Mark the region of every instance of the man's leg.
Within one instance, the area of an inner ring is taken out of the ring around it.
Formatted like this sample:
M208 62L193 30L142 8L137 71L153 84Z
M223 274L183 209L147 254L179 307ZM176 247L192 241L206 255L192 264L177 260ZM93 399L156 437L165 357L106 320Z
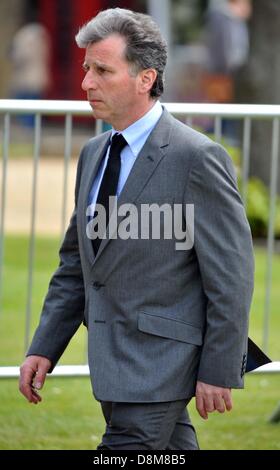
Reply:
M185 409L182 413L177 422L169 443L166 449L169 450L199 450L199 447L197 439L195 430L191 422L187 409Z
M188 400L180 400L180 401L157 403L118 403L102 402L101 404L103 413L107 424L105 434L103 435L101 444L96 448L99 450L146 450L162 450L167 449L176 427L178 420L181 422L183 410L185 409Z

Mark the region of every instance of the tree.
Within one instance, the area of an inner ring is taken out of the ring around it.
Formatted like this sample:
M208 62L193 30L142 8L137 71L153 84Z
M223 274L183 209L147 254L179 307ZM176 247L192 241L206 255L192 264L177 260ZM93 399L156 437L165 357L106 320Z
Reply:
M280 6L279 0L253 0L253 13L250 24L250 57L248 65L244 70L237 80L237 102L260 104L280 104ZM270 179L272 122L270 121L266 122L262 121L254 121L252 129L251 165L250 172L259 177L268 184ZM280 187L280 178L277 179Z

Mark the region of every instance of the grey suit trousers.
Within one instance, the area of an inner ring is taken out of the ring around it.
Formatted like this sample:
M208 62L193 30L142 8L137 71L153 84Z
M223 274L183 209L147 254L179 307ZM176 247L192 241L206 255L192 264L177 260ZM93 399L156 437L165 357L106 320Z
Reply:
M102 410L106 423L106 430L98 447L97 450L199 450L195 431L191 423L186 406L189 400L180 400L171 402L137 403L101 402Z

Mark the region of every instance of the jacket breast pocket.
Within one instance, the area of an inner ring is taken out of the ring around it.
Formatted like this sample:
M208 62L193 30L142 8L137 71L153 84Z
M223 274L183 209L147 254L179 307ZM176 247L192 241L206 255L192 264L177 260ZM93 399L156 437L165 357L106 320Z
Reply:
M200 346L202 345L203 339L202 330L199 328L190 324L177 320L155 315L144 312L140 312L138 316L138 329L142 332L157 336Z

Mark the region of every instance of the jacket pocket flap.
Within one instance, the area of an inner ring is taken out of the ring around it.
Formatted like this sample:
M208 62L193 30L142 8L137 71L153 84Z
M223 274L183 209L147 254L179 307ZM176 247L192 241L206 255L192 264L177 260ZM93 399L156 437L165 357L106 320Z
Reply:
M202 343L202 330L192 325L176 320L164 317L162 317L141 312L138 316L138 329L143 332L152 334L158 336L188 343L200 346Z

